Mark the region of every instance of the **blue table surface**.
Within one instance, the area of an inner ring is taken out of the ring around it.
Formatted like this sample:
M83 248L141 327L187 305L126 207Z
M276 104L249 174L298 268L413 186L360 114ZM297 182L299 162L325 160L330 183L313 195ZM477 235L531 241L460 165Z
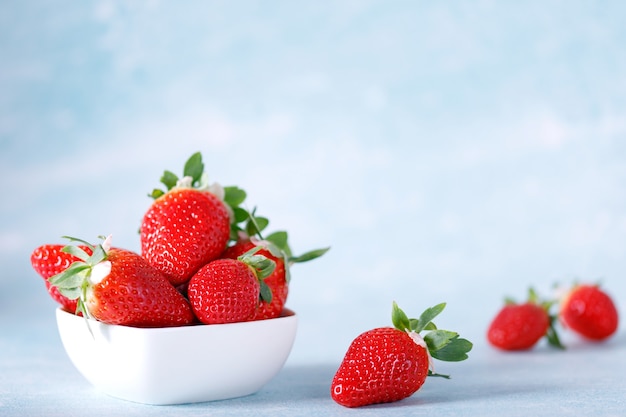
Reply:
M274 415L306 416L315 415L379 415L384 409L385 415L491 416L495 415L518 416L566 416L571 415L626 416L626 334L623 329L606 343L593 344L576 339L566 340L569 346L566 352L554 350L543 344L529 352L507 353L496 351L480 339L476 340L470 359L460 363L438 363L437 372L453 374L451 379L429 378L421 390L409 398L390 404L348 409L334 403L329 394L331 380L339 361L313 362L289 359L281 372L256 394L231 400L172 406L154 406L134 403L110 397L94 388L77 372L66 356L57 333L53 311L47 307L40 311L21 314L3 308L0 320L0 416L88 416L217 415L255 416Z

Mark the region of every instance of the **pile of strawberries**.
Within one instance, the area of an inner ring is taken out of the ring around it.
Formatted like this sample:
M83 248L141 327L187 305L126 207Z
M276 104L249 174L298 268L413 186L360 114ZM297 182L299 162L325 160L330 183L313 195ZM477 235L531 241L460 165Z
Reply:
M290 277L289 268L293 263L309 261L323 255L329 248L315 250L293 257L285 231L262 235L270 220L244 208L245 191L237 187L225 187L208 183L200 152L192 155L186 163L182 178L167 170L160 179L167 189L156 189L150 194L154 201L144 214L140 229L141 254L111 245L111 237L102 237L102 242L95 244L69 237L71 244L44 244L35 249L31 256L31 263L36 272L44 278L49 294L68 311L111 324L139 327L162 327L187 325L197 323L211 324L228 323L275 318L281 316L287 299Z
M559 323L586 339L594 341L601 341L607 339L615 333L618 327L618 313L615 304L610 296L597 284L584 283L574 285L563 294L552 299L542 299L533 288L529 289L528 299L523 302L517 302L511 299L505 300L505 304L494 317L487 331L487 339L491 345L503 350L510 351L532 349L544 336L551 346L561 349L565 348L560 339L556 330L556 324Z

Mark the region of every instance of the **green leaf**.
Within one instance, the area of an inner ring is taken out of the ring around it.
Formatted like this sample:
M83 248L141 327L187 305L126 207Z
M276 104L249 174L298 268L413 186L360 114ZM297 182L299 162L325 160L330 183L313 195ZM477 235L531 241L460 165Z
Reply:
M444 330L433 330L424 336L424 340L426 343L430 351L435 351L441 349L449 343L453 339L458 337L458 333L450 331Z
M437 330L437 326L432 321L425 326L423 330Z
M239 260L246 262L246 259L254 255L262 249L263 248L259 246L255 246L250 249L238 257Z
M527 301L534 304L540 304L540 298L538 294L534 288L533 287L529 287L528 292L528 299Z
M73 245L68 245L64 247L63 247L61 251L72 255L82 260L83 261L85 261L91 256L81 248L77 246Z
M274 261L264 256L260 255L254 255L249 258L250 264L256 269L258 277L262 279L266 278L274 272L276 265Z
M162 176L160 181L165 185L167 190L170 190L175 187L178 181L178 176L170 171L166 170L165 170Z
M260 299L265 302L270 303L271 303L273 295L270 287L262 280L260 282Z
M418 333L424 330L429 323L438 315L445 309L446 303L441 303L437 305L429 308L424 311L419 318L417 322L416 327L411 329Z
M288 235L286 231L277 231L265 236L265 240L270 242L277 246L281 250L286 252L284 249L288 247Z
M467 359L468 357L467 353L472 349L473 345L471 342L465 339L456 337L450 340L445 346L438 350L434 351L430 351L432 357L439 360L452 362L461 361Z
M182 175L191 177L193 180L192 184L197 183L201 178L204 171L204 165L202 161L202 157L200 152L196 152L186 161Z
M259 217L251 215L248 222L246 226L246 231L249 236L259 235L269 224L269 220L265 217Z
M505 297L504 300L504 304L507 305L516 305L518 301L511 297Z
M60 293L67 298L71 300L74 300L79 299L82 293L82 288L78 287L74 287L72 288L58 288L59 292Z
M243 262L252 267L255 271L259 279L262 280L273 273L277 264L272 260L262 255L256 255L257 252L262 249L260 246L255 246L243 254L238 257L237 259Z
M237 241L239 237L239 232L241 229L237 224L231 223L230 228L229 240L233 241Z
M271 255L275 257L284 259L285 255L284 251L271 241L267 241L267 239L263 242L262 246L269 251Z
M285 280L287 284L290 284L291 280L291 269L288 264L285 264Z
M550 346L563 350L567 349L562 343L556 330L554 323L558 318L554 316L549 316L549 327L547 332L545 336Z
M249 219L250 215L248 211L240 207L234 207L233 210L235 218L235 223L240 223Z
M93 245L90 243L82 239L65 235L61 238L67 239L73 242L77 242L82 244L91 248L93 248Z
M296 263L301 263L309 261L320 257L326 253L331 248L329 247L325 248L309 251L299 256L293 256L289 257L289 262Z
M103 247L99 244L99 245L95 246L92 253L91 257L88 258L86 262L90 265L93 266L107 259L107 255Z
M86 273L91 267L91 266L83 262L78 261L73 263L63 271L49 278L48 277L48 282L52 285L60 289L66 289L80 287L85 278Z
M245 200L247 196L246 192L242 189L236 186L228 186L224 188L225 195L223 200L230 206L234 209L242 204Z
M265 240L273 244L282 251L281 257L286 257L287 262L290 261L290 257L292 256L292 252L288 242L288 233L285 231L277 231L272 233L265 237Z
M158 198L165 194L162 190L158 189L155 188L148 196L156 200Z
M394 301L392 305L392 322L395 328L402 331L410 330L410 323L409 319L402 309L400 309L395 301Z

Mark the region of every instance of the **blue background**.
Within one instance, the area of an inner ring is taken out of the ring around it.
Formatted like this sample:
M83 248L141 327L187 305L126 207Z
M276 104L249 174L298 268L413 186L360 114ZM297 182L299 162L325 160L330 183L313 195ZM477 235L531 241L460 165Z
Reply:
M626 31L623 24L626 6L623 2L559 1L485 2L379 1L297 2L5 1L0 4L0 187L0 320L20 336L5 332L2 342L8 353L33 341L57 348L52 303L29 263L30 252L41 243L60 243L62 234L93 240L99 235L112 233L115 245L139 251L137 229L164 168L179 172L188 156L201 150L211 180L247 189L249 203L271 219L269 230L288 230L295 253L331 245L331 252L309 264L295 265L288 306L300 315L299 332L288 366L338 365L350 341L363 330L389 324L393 299L411 316L443 300L449 305L437 323L473 340L477 357L502 355L488 347L483 334L505 295L523 299L530 285L549 296L554 282L601 281L620 307L626 304L626 164ZM623 348L623 325L613 343Z

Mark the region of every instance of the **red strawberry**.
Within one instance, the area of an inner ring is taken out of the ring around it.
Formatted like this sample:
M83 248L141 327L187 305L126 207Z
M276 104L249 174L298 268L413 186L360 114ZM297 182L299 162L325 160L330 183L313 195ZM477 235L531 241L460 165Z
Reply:
M276 267L272 273L264 279L265 284L270 288L272 295L271 302L261 301L258 305L252 318L254 320L273 318L277 317L281 314L287 298L289 289L286 278L284 258L280 256L274 256L268 249L261 249L257 254L262 255L275 262ZM225 258L236 259L257 245L249 240L241 241L227 249L222 256Z
M618 313L615 305L610 296L596 285L577 285L562 299L559 315L564 326L568 327L584 337L588 339L599 341L606 339L616 332L618 325Z
M259 250L255 248L236 259L220 259L212 261L203 267L190 279L187 292L190 303L196 316L202 322L206 324L232 323L251 320L254 316L258 306L260 296L269 297L272 295L261 289L263 284L261 280L273 271L275 265L273 261L259 255L253 255Z
M316 258L324 254L328 248L311 251L296 257L291 255L291 251L287 242L287 233L283 231L271 233L263 240L254 237L249 239L246 234L242 234L238 242L234 245L228 248L222 255L223 258L229 258L234 259L255 247L261 248L258 254L266 257L274 261L276 265L274 272L264 279L264 283L270 288L272 295L271 302L261 301L253 319L256 320L267 319L279 317L286 303L289 291L290 273L289 269L292 264L298 262L305 262ZM257 230L257 236L260 236L260 231Z
M59 244L45 244L38 247L32 252L30 260L33 268L44 280L48 292L55 301L62 305L64 309L70 312L75 312L77 305L76 299L70 299L61 294L57 287L51 285L47 279L62 272L70 266L73 262L80 261L80 259L68 253L61 251L65 245ZM90 254L90 249L86 246L80 246L80 248Z
M140 230L141 252L148 262L164 274L172 284L177 285L187 282L196 271L209 262L219 257L226 247L230 236L230 212L222 200L224 191L220 186L214 184L209 192L200 153L196 153L185 163L184 178L180 180L167 170L161 180L167 187L168 191L154 190L152 194L155 200L144 215Z
M431 357L448 361L459 361L467 358L467 354L472 348L471 342L460 338L457 333L444 330L438 330L432 321L445 307L443 303L428 309L417 319L409 319L394 302L392 318L395 328L378 328L362 333L350 345L331 383L331 396L338 404L348 407L355 407L397 401L412 395L424 384L427 376L444 376L432 372ZM423 338L419 333L424 330L431 330Z
M61 293L68 298L77 300L79 310L87 315L105 323L138 327L164 327L191 324L195 318L188 302L160 272L148 264L146 260L138 254L124 249L110 248L108 238L102 245L90 246L92 256L75 246L65 246L65 251L81 259L63 272L50 278L49 282L58 288Z
M507 304L502 308L491 323L487 333L488 341L494 346L506 350L523 350L532 348L538 341L546 335L549 327L549 318L547 312L541 307L533 303L524 303L522 304Z
M505 350L524 350L532 348L545 335L552 346L563 348L552 325L554 320L549 314L550 302L541 304L534 290L530 288L528 301L521 303L517 303L511 300L507 300L506 304L497 314L492 321L487 332L487 339L493 346Z

